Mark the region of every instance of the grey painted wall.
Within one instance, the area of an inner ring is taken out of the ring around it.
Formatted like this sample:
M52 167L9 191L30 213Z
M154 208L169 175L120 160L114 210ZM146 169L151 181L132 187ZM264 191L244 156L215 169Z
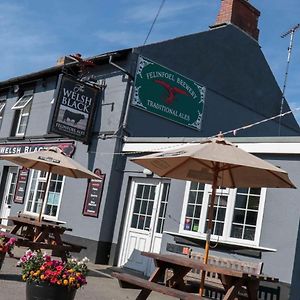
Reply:
M186 36L167 41L146 46L142 50L136 49L137 54L142 51L142 55L154 61L204 85L207 90L204 109L204 116L202 130L198 131L184 127L134 108L130 110L128 129L132 136L170 136L172 131L172 136L210 136L222 131L230 130L279 114L281 102L281 92L260 48L259 44L234 26L229 25L222 28ZM257 136L278 135L278 126L275 125L278 120L260 126L256 126L248 130L239 132L239 136ZM295 118L291 115L282 119L282 124L288 124L289 128L281 128L282 135L298 135L300 131ZM147 125L137 127L137 124L145 123L147 117ZM286 102L283 109L288 110Z

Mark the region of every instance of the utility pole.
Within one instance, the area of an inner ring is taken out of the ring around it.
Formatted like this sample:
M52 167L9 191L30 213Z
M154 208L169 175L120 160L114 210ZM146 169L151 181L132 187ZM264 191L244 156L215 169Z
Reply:
M279 125L278 134L280 137L281 133L281 115L283 112L283 106L285 97L285 93L287 82L288 77L289 67L291 56L293 46L294 36L295 32L300 28L300 24L298 24L296 25L288 30L288 31L281 35L281 38L285 38L286 36L290 35L290 43L288 49L288 53L286 69L285 74L283 87L282 92L281 106L280 108Z

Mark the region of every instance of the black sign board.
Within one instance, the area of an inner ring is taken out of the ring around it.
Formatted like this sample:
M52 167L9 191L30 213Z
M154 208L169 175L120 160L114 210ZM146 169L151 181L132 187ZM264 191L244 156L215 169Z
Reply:
M101 200L103 189L105 178L105 174L102 174L100 169L95 169L94 173L100 177L100 179L89 179L86 194L83 211L83 215L87 216L98 217Z
M23 204L26 190L27 180L28 182L29 169L22 167L23 168L19 169L17 181L16 188L14 196L14 203L16 203Z
M48 132L56 133L62 136L69 137L75 140L81 141L84 143L88 143L93 123L94 115L96 108L96 103L99 93L99 89L88 84L71 77L61 73L58 85L54 97L55 101L50 120Z

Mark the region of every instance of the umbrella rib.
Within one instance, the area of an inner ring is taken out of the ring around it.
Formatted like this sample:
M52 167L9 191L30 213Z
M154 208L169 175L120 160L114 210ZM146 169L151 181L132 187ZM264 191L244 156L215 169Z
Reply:
M163 177L168 177L168 175L166 174L168 174L174 170L175 169L179 167L186 162L189 158L190 157L186 157L186 159L184 161L177 165L172 168L165 173L160 176Z
M215 168L213 168L208 164L204 163L203 161L199 161L199 160L193 157L192 158L193 160L199 164L203 165L204 166L209 169L213 170Z
M77 178L77 176L74 170L72 169L70 169L71 172L74 176L74 178Z

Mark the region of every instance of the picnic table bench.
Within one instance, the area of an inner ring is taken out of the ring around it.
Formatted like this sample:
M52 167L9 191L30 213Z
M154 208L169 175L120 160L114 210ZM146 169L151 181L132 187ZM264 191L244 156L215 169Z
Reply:
M22 246L27 247L33 250L44 249L51 249L53 255L60 256L65 262L70 251L71 252L79 252L83 249L86 249L86 247L66 242L62 240L62 236L65 231L71 231L72 229L63 226L61 222L51 221L45 220L39 221L32 217L28 216L22 214L18 216L9 216L8 220L12 222L13 226L10 232L4 233L8 236L12 236L16 238L16 246Z
M124 281L135 285L142 290L136 299L142 300L147 298L150 294L152 290L182 299L210 299L203 296L187 293L189 292L184 291L185 287L184 277L193 269L214 273L218 274L224 288L225 294L222 300L231 300L239 296L239 292L247 292L247 299L253 300L257 300L257 295L259 282L264 280L269 281L278 281L278 279L241 270L236 270L229 268L208 264L189 258L176 255L142 252L141 254L148 257L153 258L156 266L155 270L148 280L142 279L138 277L127 274L121 274L113 273L113 276L119 279L120 282ZM165 275L166 269L172 269L173 273L168 282L168 286L161 286L157 283L160 278ZM179 294L178 292L182 292L184 294Z

